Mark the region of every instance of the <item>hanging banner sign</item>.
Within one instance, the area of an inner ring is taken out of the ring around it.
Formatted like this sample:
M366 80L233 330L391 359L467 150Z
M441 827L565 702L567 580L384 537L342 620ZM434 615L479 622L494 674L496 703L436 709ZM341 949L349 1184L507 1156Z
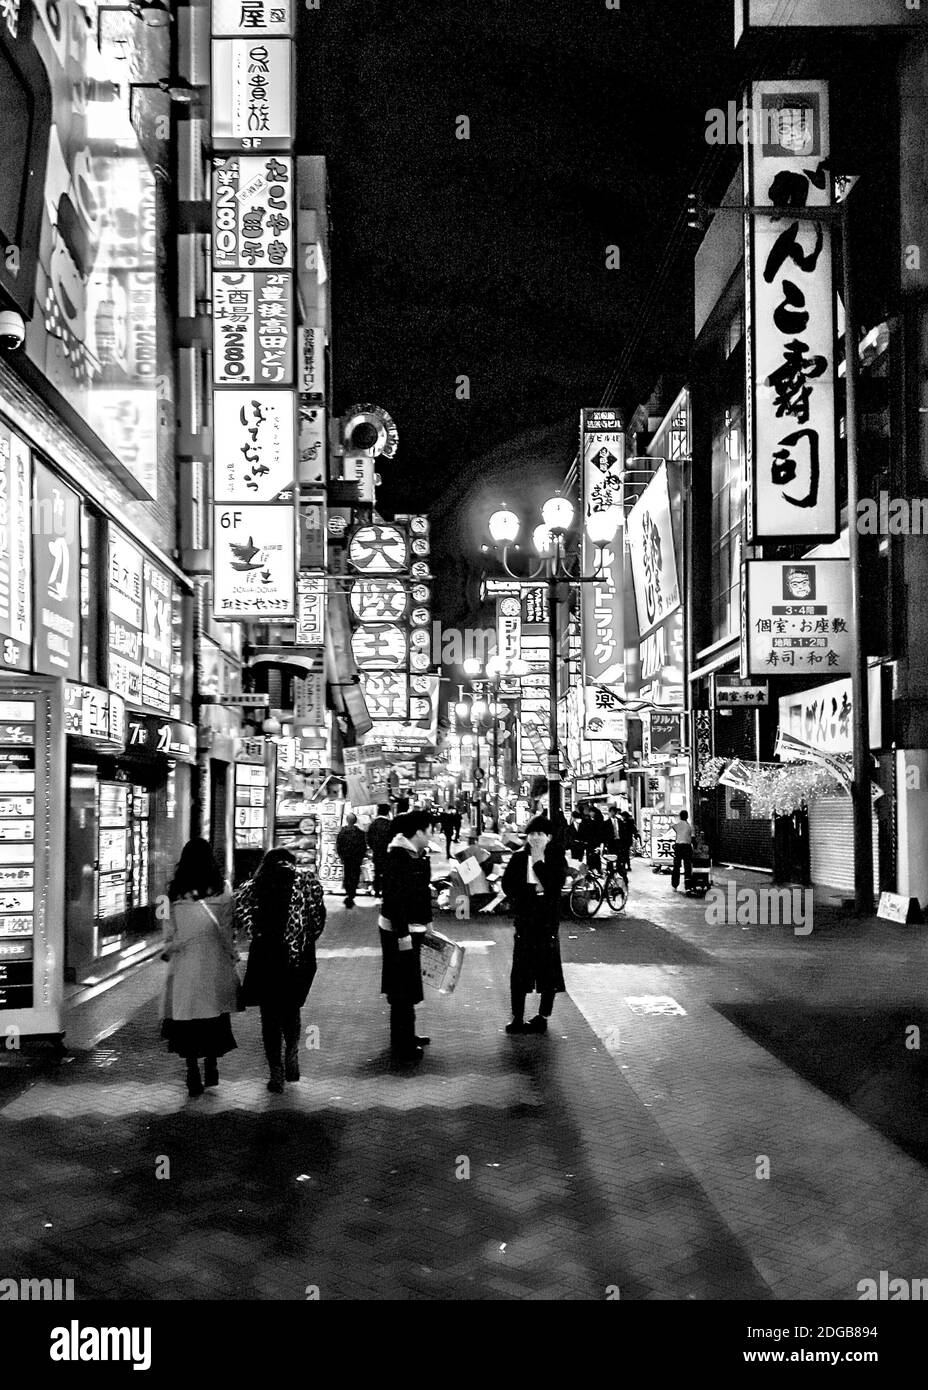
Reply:
M325 389L325 348L324 329L316 326L304 326L298 330L298 350L297 355L299 376L298 384L301 395L316 399L324 399Z
M211 92L213 146L218 150L264 150L287 149L292 146L294 137L293 66L293 44L290 39L234 39L213 39Z
M583 737L591 741L612 741L625 742L627 738L627 716L622 707L622 698L605 686L585 686L584 691L585 703Z
M293 506L265 506L215 507L214 512L214 617L226 621L245 618L293 618L295 614L295 516Z
M247 37L266 36L293 37L295 33L294 0L211 0L211 31L214 36Z
M665 463L658 470L633 508L628 519L629 546L640 637L644 638L680 606L681 600L676 564L667 470Z
M599 547L590 539L584 524L582 543L583 573L598 575L596 583L582 585L581 610L584 683L605 687L622 696L625 690L623 503L622 473L625 461L625 430L623 416L618 411L588 409L581 412L582 500L585 521L604 513L612 513L617 524L616 537L610 545Z
M521 600L517 597L502 597L497 599L497 657L507 666L521 658Z
M325 725L325 677L323 672L309 672L302 678L294 678L294 719L301 727L307 725L316 727Z
M746 340L749 540L755 541L818 539L837 536L834 288L831 227L786 215L746 217L745 268L748 309ZM832 205L828 86L826 82L795 80L754 83L750 91L752 138L744 142L746 204L801 210Z
M843 674L850 671L850 572L848 559L808 561L749 561L742 566L742 674L747 675L826 673Z
M293 381L294 333L293 316L293 277L291 272L213 272L213 380L218 385L291 385Z
M297 583L296 646L325 646L325 581L324 576L299 574Z
M35 670L50 675L78 678L80 674L80 584L81 548L80 544L81 504L79 496L40 462L36 461L34 482L35 516L34 535L35 626L34 635ZM21 538L28 549L28 529Z
M287 391L244 391L215 390L213 397L214 421L214 498L217 503L247 502L252 503L273 503L292 494L295 483L295 394Z
M212 262L214 271L244 269L293 270L293 159L286 155L242 156L213 161Z
M30 535L32 530L31 514L32 486L30 452L25 442L0 422L0 667L23 670L29 670L32 633L32 587ZM48 544L67 544L67 536L62 540L50 530ZM54 525L55 517L52 513L48 519ZM41 538L37 536L37 550L41 545Z

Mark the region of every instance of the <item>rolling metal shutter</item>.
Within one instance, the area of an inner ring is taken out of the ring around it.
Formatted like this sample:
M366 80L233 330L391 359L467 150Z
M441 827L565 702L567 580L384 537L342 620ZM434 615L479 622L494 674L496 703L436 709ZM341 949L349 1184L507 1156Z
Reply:
M854 890L854 857L852 801L849 795L817 796L811 801L808 814L810 854L810 874L812 883L841 890L852 894ZM873 871L875 892L879 893L879 859L878 826L876 815L872 814Z

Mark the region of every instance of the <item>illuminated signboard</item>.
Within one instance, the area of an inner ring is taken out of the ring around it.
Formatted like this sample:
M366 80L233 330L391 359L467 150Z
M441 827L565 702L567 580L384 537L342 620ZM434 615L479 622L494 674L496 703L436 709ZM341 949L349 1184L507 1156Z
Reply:
M646 636L680 606L681 599L677 573L666 464L662 465L632 509L628 521L629 542L640 637Z
M295 450L295 396L292 392L216 390L214 394L214 500L218 503L241 502L258 503L275 501L291 492L294 486Z
M240 155L213 162L212 259L214 270L254 269L279 270L293 269L293 160L288 156L274 154L262 157Z
M175 586L169 574L149 559L121 533L111 526L108 547L108 585L109 607L108 636L108 687L130 704L168 714L172 704L172 613L175 596Z
M291 385L293 380L294 335L293 314L293 278L291 272L213 272L213 380L218 385Z
M296 644L300 646L323 646L325 642L325 576L300 574L297 580Z
M348 547L348 562L358 572L364 574L389 574L406 572L409 566L410 546L408 535L404 527L394 524L377 523L358 527L350 535Z
M293 37L295 30L294 0L211 0L211 31L214 36L266 36Z
M214 508L215 529L213 549L214 571L214 616L225 621L247 618L284 619L295 617L295 563L296 553L295 512L293 506L245 505Z
M850 571L848 559L787 561L747 561L742 570L742 676L780 674L793 675L844 674L850 671Z
M820 539L837 535L835 368L835 322L831 227L787 215L773 219L761 215L746 219L745 270L748 309L746 343L748 517L751 540ZM802 209L832 205L828 87L826 82L774 81L753 84L751 138L745 141L745 188L748 204Z
M35 581L35 670L51 675L78 678L80 674L80 576L81 558L80 535L80 498L40 462L36 462L34 483L35 521L33 538Z
M603 687L616 694L624 694L625 682L623 556L623 514L621 477L625 459L624 421L618 411L586 409L580 414L584 521L603 513L611 513L619 528L611 545L596 547L584 528L582 542L583 573L597 576L596 582L583 585L581 599L584 684Z
M287 38L213 39L212 48L212 130L214 147L218 150L272 150L290 148L294 139L293 66L293 43Z
M31 550L30 546L32 486L30 452L25 443L0 422L0 667L28 670L30 663L30 644L32 635Z

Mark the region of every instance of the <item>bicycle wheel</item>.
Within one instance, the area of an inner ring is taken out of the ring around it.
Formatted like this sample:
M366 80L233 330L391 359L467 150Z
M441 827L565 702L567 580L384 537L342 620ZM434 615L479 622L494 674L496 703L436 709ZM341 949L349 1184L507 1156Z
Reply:
M618 912L624 910L627 901L628 893L627 883L620 874L614 873L610 877L606 886L606 895L609 906L613 912Z
M572 915L579 920L585 920L595 916L601 905L603 898L603 885L593 874L588 874L572 887L569 898L569 905Z

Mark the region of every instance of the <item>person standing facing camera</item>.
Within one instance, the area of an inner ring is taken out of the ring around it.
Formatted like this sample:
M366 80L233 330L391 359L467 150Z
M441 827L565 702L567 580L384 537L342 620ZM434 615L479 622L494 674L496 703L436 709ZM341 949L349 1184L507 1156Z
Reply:
M551 823L547 816L535 816L526 827L527 847L512 855L503 876L502 887L512 909L515 931L510 986L513 1019L506 1029L509 1034L546 1032L556 993L565 992L558 936L561 894L566 878L566 863L563 849L553 840ZM524 1019L526 995L536 991L540 994L539 1014L526 1025Z
M432 920L431 874L427 849L433 818L433 812L420 810L396 817L393 823L395 834L388 848L383 877L383 897L379 924L382 953L381 993L386 995L390 1004L390 1027L391 1047L396 1060L407 1063L419 1061L430 1038L415 1034L415 1006L423 1000L420 960L421 940Z

